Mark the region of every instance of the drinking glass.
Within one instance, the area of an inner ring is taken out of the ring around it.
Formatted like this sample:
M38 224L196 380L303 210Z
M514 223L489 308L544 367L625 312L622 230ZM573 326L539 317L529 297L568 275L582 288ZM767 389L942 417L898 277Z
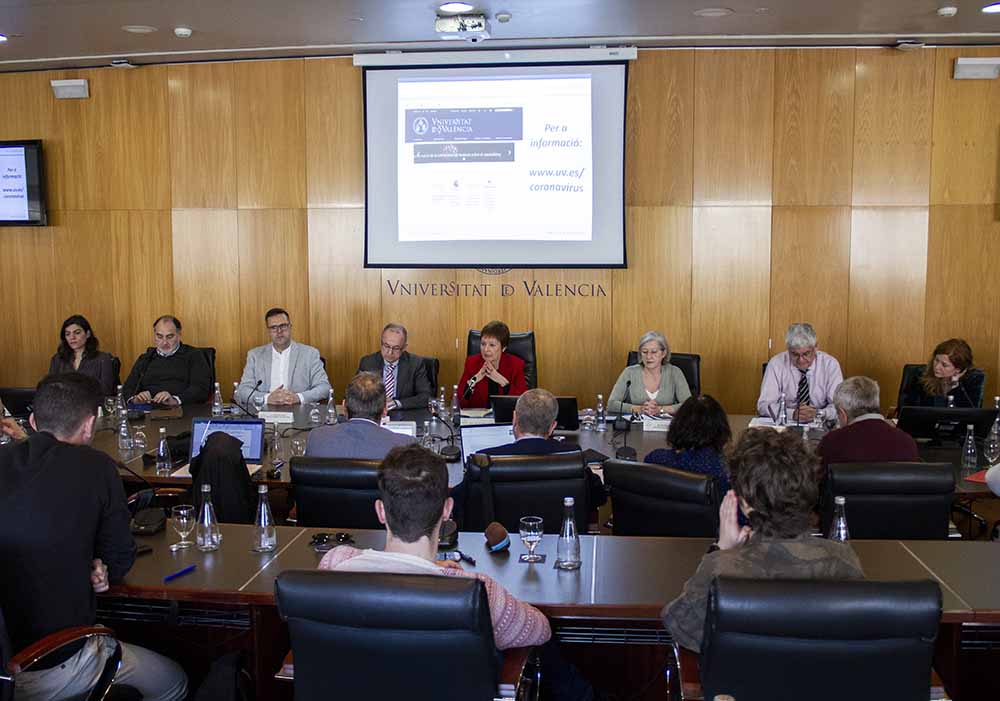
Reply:
M312 409L309 413L309 418L310 424L319 425L322 420L322 416L319 407L317 407Z
M541 555L537 555L533 552L541 540L543 532L543 518L535 516L527 516L521 518L519 523L520 535L523 543L528 550L528 554L520 556L520 561L530 563L543 562L545 558Z
M170 551L173 552L191 547L194 543L186 539L195 528L194 509L193 505L176 505L171 510L172 527L182 539L178 542L170 545Z
M596 411L590 408L583 409L580 414L580 431L590 431L594 430L596 419Z
M103 407L105 411L105 415L109 417L114 416L117 406L117 397L113 395L104 397Z
M141 428L133 433L133 450L140 452L144 452L148 445L148 440L145 433Z
M292 456L304 456L306 447L306 440L301 437L297 437L291 440L291 450Z
M253 402L258 415L264 407L264 400L265 398L263 394L257 393L254 397Z

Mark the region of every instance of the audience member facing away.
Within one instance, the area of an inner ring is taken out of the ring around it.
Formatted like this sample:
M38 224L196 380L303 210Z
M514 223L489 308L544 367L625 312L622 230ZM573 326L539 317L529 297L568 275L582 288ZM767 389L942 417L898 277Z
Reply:
M358 372L367 371L380 375L386 388L387 410L425 408L434 391L430 381L422 358L407 353L408 337L406 327L397 323L389 323L383 329L380 341L380 351L363 357L359 363Z
M317 348L292 341L292 326L288 312L280 308L271 308L265 314L265 324L271 339L271 343L251 349L248 353L245 367L237 391L240 402L246 403L255 389L263 397L266 404L277 405L293 405L303 403L316 403L327 400L331 387Z
M974 367L972 349L965 340L952 338L945 341L936 346L922 373L913 377L903 389L901 406L927 406L946 407L948 403L947 396L953 396L955 407L980 407L986 373Z
M780 396L784 394L789 413L788 421L811 422L819 411L825 419L833 420L836 414L832 404L833 392L843 379L839 362L831 356L817 349L817 335L809 323L795 323L790 326L786 335L786 351L772 357L766 367L757 404L757 411L760 416L767 417L773 412L777 415Z
M646 457L644 462L658 464L677 469L708 475L716 479L722 495L729 491L730 485L729 477L726 471L724 451L731 438L731 430L728 418L722 406L710 395L688 398L678 409L669 427L667 438L670 447L653 450Z
M687 581L680 596L665 606L660 615L676 643L695 652L700 650L706 615L707 596L713 578L724 576L763 579L863 579L861 564L849 545L810 536L813 508L819 498L816 478L817 459L796 433L751 428L740 438L730 458L729 467L733 489L727 493L720 508L720 529L718 541L703 558L695 574ZM740 510L749 518L750 526L739 527L737 517Z
M663 411L669 414L675 413L678 407L691 396L690 388L681 370L670 363L670 347L664 335L656 331L649 331L640 338L638 347L639 363L625 368L619 376L609 396L608 411L614 413L630 413L657 416Z
M498 456L507 455L546 455L579 451L579 446L554 440L552 436L557 424L558 402L552 393L544 389L538 388L527 391L517 399L513 416L513 424L514 442L485 449L479 452L488 455ZM608 498L601 479L588 468L586 468L588 483L588 510L593 510L604 504Z
M26 440L0 450L0 555L5 568L0 581L0 601L13 649L20 650L49 634L76 626L93 626L97 620L95 594L122 580L134 561L135 553L125 495L115 462L105 454L90 447L102 394L95 379L77 373L47 376L39 383L30 422L37 431ZM94 637L49 656L31 670L17 675L17 701L47 701L81 697L95 684L115 646L112 640ZM125 643L117 681L137 688L147 701L185 699L187 689L186 675L175 662L143 648Z
M93 333L89 322L84 316L76 314L69 317L62 324L58 349L50 361L49 374L59 374L74 371L92 377L98 381L102 395L111 397L115 394L117 381L112 364L112 356L108 353L99 350L99 340Z
M824 478L828 465L836 463L859 463L903 461L919 461L920 457L914 438L887 421L881 413L879 384L874 380L863 376L854 376L843 381L834 392L833 401L837 412L839 428L825 435L818 444L817 452L822 462Z
M505 352L510 340L510 330L505 323L498 321L491 321L481 329L480 353L468 356L459 383L458 390L461 394L460 404L462 408L485 408L489 406L489 397L497 395L517 396L528 390L525 374L525 363L521 358Z
M386 399L384 386L378 375L370 372L357 373L347 387L344 405L349 421L333 425L318 427L309 433L306 448L306 455L314 457L327 457L380 460L394 447L413 443L415 438L395 433L381 426L380 421L386 413Z
M211 394L211 371L204 354L200 349L183 344L181 334L182 329L181 322L175 317L167 315L159 318L153 324L155 346L150 348L136 360L130 374L123 386L123 394L127 400L142 403L150 402L170 406L205 403Z

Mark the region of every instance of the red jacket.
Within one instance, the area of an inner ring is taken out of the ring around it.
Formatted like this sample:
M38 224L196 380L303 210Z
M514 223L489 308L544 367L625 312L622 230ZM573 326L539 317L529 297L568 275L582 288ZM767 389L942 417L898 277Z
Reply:
M470 398L466 399L465 393L469 379L479 372L485 362L481 354L476 354L467 357L462 375L459 384L459 390L461 399L460 404L462 408L487 408L489 404L489 378L485 377L477 383ZM525 376L525 363L521 358L505 352L501 356L498 371L510 382L507 386L499 389L499 394L515 396L522 394L528 389Z

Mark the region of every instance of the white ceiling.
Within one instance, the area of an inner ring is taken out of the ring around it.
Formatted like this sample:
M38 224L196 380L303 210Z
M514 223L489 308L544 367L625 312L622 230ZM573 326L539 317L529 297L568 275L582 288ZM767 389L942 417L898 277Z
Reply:
M11 39L0 47L0 71L109 64L112 58L127 57L135 64L284 56L334 55L397 49L469 49L467 43L439 41L433 27L437 4L427 0L97 0L0 0L0 31ZM979 12L987 0L719 0L484 0L476 6L490 15L493 38L478 46L485 48L584 46L599 43L646 46L809 45L890 45L900 38L922 39L931 44L1000 44L1000 14L987 15ZM696 18L694 9L719 6L732 8L735 14L721 18ZM120 30L126 24L153 25L160 30L150 35L133 35ZM937 16L936 8L949 4L959 7L959 14L951 19ZM195 31L190 39L175 38L172 27L186 25ZM500 10L512 13L512 19L504 24L491 18Z

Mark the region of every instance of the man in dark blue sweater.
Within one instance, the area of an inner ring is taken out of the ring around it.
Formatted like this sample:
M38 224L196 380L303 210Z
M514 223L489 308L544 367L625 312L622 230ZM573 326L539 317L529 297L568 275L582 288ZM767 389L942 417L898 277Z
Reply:
M181 323L176 317L167 315L157 319L153 326L155 346L150 348L137 359L123 387L123 394L127 400L142 403L150 402L167 406L204 403L208 400L212 391L210 367L203 352L199 349L182 344Z

